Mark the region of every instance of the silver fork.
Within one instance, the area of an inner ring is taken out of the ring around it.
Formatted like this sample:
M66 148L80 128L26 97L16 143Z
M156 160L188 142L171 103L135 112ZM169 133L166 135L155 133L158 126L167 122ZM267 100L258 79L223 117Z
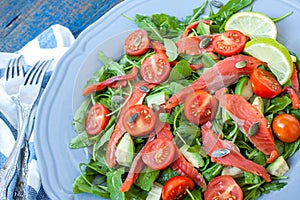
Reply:
M23 61L23 56L19 56L21 57L10 59L10 60L5 70L4 76L3 87L5 91L10 97L13 100L17 107L19 106L17 95L18 95L20 86L22 85L24 80ZM21 127L22 119L21 120L19 116L17 127L17 131L19 132Z
M10 60L5 70L4 76L4 80L3 84L5 92L9 95L9 96L14 97L19 94L19 88L23 82L24 78L23 65L23 56L19 56L21 57L15 58Z
M19 158L21 149L24 143L26 131L28 124L32 108L36 101L39 95L44 75L47 69L51 62L52 61L44 61L42 62L37 62L27 73L25 77L24 82L21 86L19 91L18 102L20 106L17 106L17 108L22 108L17 112L22 113L22 118L23 118L20 131L16 142L14 146L13 150L7 160L4 164L0 172L0 199L6 199L6 191L15 173Z

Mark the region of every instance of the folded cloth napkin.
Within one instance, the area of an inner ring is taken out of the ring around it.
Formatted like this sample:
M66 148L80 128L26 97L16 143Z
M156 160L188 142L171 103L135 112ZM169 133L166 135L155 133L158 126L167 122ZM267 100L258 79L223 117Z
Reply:
M16 53L10 53L0 52L0 83L1 83L5 68L11 58L18 57L23 54L25 62L24 68L25 72L31 66L39 60L46 60L53 59L52 65L48 70L45 75L42 87L45 88L53 70L55 69L57 62L60 58L72 44L75 41L74 37L68 28L56 24L47 29L26 45ZM13 102L0 85L0 95L1 99L0 104L0 167L2 167L13 147L17 136L17 117L15 104ZM35 154L34 143L34 127L29 142L28 177L27 180L26 197L31 200L36 199L40 200L49 199L44 191L40 178L39 171ZM14 199L14 193L16 186L17 178L18 174L16 173L13 180L10 185L7 192L7 199Z

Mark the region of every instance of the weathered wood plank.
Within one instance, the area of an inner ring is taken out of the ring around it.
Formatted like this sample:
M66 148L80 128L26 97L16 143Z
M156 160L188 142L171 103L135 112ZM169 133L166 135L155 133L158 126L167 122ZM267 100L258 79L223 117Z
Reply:
M123 0L67 0L63 1L59 0L54 0L50 1L44 0L27 1L21 0L0 0L0 51L13 52L18 50L28 42L33 39L44 30L54 24L60 24L69 28L76 38L88 25L89 25L95 21L117 4ZM11 1L10 4L6 1ZM15 2L15 4L11 3L11 2Z

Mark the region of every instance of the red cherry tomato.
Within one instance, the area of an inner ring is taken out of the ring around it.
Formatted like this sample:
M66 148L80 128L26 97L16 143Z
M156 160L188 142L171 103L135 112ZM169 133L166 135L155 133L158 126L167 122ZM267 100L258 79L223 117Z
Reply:
M203 124L210 120L214 118L218 106L218 102L216 98L211 95L207 92L203 90L197 90L189 95L186 99L184 105L184 112L187 119L191 122L198 125Z
M272 124L272 128L274 133L277 137L277 138L283 142L289 143L292 142L296 141L299 138L300 134L300 124L297 118L290 114L279 114L273 119Z
M223 175L222 176L218 176L214 178L209 182L207 187L204 193L204 200L223 199L229 199L242 200L243 198L243 193L240 187L231 176Z
M170 140L166 138L157 138L147 143L146 144L143 150L142 158L144 163L149 167L154 170L160 170L164 169L170 165L174 160L176 150L175 147L174 143Z
M282 91L283 90L281 85L274 76L271 75L268 71L257 68L258 69L254 69L250 76L250 79L252 86L253 91L256 95L267 99L272 98L280 94Z
M170 73L171 68L166 55L161 53L157 54L155 54L145 59L141 66L140 71L142 77L146 82L151 83L157 84L161 83L167 79Z
M213 39L213 46L214 52L215 52L223 56L229 56L234 55L240 53L243 49L248 39L249 38L239 31L235 30L229 30L217 36Z
M147 52L149 48L150 44L150 40L146 31L144 30L137 30L133 32L126 38L124 48L125 52L129 55L134 56L138 56L143 54Z
M195 185L192 179L189 178L184 176L175 176L171 178L165 183L165 184L162 191L162 199L165 200L175 200L182 199L186 196L187 192L186 191L187 189L191 191L194 187Z
M167 55L166 54L166 50L163 44L158 41L154 41L150 44L152 44L152 49L153 47L154 52L159 54L159 53Z
M130 135L138 137L138 136L142 136L149 133L153 130L155 126L156 118L155 113L148 106L140 104L141 105L136 105L130 106L126 112L124 112L123 123L123 125L126 130Z
M86 118L85 127L86 132L90 135L92 135L99 134L106 126L109 121L110 117L106 115L110 113L108 109L104 106L101 104L95 104L95 105L91 107Z

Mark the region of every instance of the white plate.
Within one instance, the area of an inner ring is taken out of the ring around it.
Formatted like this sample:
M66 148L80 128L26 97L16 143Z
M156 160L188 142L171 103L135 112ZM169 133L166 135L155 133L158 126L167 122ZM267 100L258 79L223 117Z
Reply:
M109 56L116 58L120 57L122 53L123 42L129 30L136 29L136 24L120 15L124 14L132 18L137 14L150 15L156 13L165 13L181 18L192 13L193 8L199 7L203 1L195 0L127 0L118 5L85 30L81 34L67 53L61 58L55 71L52 76L41 100L37 115L35 144L38 164L43 185L46 192L51 199L68 199L87 200L98 199L100 198L87 194L74 195L72 192L72 186L74 179L80 174L78 165L82 162L87 162L89 158L89 153L84 149L74 150L68 149L69 142L76 134L72 128L72 121L74 109L76 109L83 100L81 94L82 88L86 81L91 77L92 73L98 69L101 64L96 55L99 49L103 50ZM300 54L300 36L299 32L300 7L300 3L296 1L280 0L275 1L267 0L259 0L254 3L253 10L262 12L272 17L277 17L292 11L295 13L283 21L277 24L279 33L278 40L283 43L292 51ZM288 161L291 168L289 174L288 185L280 191L276 191L262 197L259 199L271 199L275 200L288 199L297 199L300 169L299 153L296 153L294 157Z

